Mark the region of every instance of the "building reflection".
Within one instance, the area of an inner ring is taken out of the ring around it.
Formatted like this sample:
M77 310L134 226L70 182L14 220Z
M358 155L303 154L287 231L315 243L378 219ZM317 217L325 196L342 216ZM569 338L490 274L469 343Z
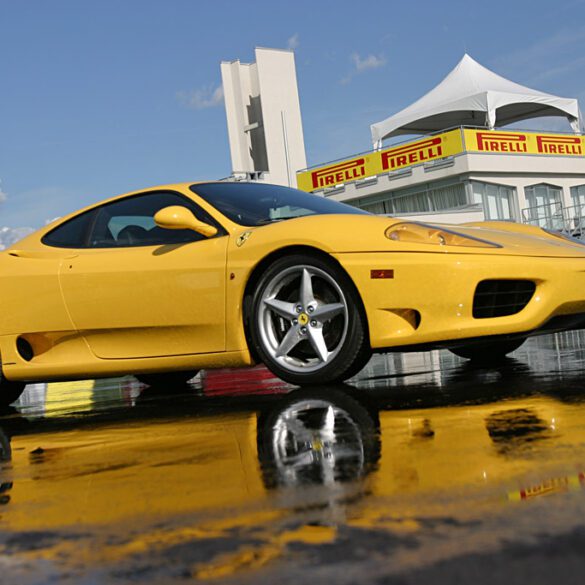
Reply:
M433 386L440 388L452 383L454 374L460 374L464 366L470 363L446 350L434 350L426 352L377 354L373 357L364 369L352 382L365 389L396 388L418 386ZM518 365L533 374L554 373L558 380L573 376L575 369L582 369L585 356L585 329L533 337L511 355L507 362L508 367L514 359ZM481 368L486 378L498 378L500 371L511 372L511 367L503 368Z

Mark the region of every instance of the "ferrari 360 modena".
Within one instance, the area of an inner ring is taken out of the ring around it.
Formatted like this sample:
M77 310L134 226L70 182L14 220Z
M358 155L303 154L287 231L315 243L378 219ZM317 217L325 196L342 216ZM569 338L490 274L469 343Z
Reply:
M577 240L533 226L504 222L481 222L454 226L434 225L374 215L327 198L284 187L260 183L212 182L169 185L127 194L94 205L56 221L0 253L0 357L0 401L6 405L17 399L27 382L104 377L132 374L147 384L182 383L202 368L237 367L263 362L275 375L297 386L343 381L357 374L374 352L449 349L461 357L489 362L513 352L529 335L585 327L585 246Z

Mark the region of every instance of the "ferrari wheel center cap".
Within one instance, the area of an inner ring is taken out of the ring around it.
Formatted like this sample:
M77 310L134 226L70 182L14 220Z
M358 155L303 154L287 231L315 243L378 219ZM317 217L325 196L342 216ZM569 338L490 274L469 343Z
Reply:
M307 325L309 321L309 318L307 314L305 313L301 313L298 317L298 322L303 326Z

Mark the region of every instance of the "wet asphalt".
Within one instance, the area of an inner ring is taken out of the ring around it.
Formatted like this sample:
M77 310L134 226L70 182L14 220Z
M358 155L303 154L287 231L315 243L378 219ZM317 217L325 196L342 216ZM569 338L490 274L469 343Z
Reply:
M585 332L572 332L534 338L496 367L474 366L444 351L376 356L357 377L346 384L300 390L282 383L263 368L203 372L183 387L146 388L131 377L29 386L19 402L0 413L0 583L20 585L54 583L332 583L582 583L585 566Z

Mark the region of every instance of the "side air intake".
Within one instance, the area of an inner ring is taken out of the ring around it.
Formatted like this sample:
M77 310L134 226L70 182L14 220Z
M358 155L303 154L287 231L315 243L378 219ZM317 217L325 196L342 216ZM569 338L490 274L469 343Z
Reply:
M478 319L499 317L513 315L518 313L525 308L535 292L536 285L533 281L525 280L484 280L478 284L474 295L473 310L473 317Z

